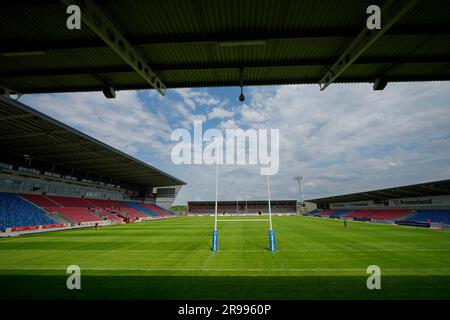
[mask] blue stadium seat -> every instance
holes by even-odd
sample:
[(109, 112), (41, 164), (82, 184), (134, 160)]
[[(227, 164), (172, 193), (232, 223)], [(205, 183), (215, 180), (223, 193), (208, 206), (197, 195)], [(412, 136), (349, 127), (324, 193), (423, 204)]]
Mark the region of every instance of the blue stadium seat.
[(0, 230), (4, 230), (9, 227), (30, 226), (50, 224), (54, 224), (59, 223), (50, 217), (41, 209), (20, 197), (18, 194), (8, 193), (0, 193)]
[(135, 202), (128, 201), (124, 201), (128, 206), (132, 208), (140, 211), (149, 215), (150, 216), (154, 216), (158, 217), (160, 216), (158, 213), (151, 210)]
[(352, 210), (345, 209), (343, 210), (338, 210), (330, 214), (329, 217), (333, 218), (337, 218), (352, 211)]
[(446, 224), (450, 224), (450, 210), (419, 210), (416, 214), (412, 216), (407, 219), (409, 221), (424, 222), (428, 222), (428, 221), (436, 223), (444, 222)]
[(315, 209), (306, 213), (308, 214), (306, 215), (310, 215), (312, 216), (317, 214), (321, 212), (321, 210), (319, 209)]
[(162, 210), (173, 216), (176, 216), (176, 213), (162, 207), (158, 205), (154, 204), (152, 205), (160, 209), (161, 210)]

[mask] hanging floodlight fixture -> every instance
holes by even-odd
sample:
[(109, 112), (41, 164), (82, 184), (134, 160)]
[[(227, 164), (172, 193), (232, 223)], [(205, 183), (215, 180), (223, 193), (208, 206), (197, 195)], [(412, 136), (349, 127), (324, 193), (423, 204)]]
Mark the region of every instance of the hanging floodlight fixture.
[(240, 86), (241, 92), (239, 96), (239, 100), (241, 103), (245, 101), (245, 95), (243, 93), (243, 70), (244, 72), (243, 68), (240, 68)]

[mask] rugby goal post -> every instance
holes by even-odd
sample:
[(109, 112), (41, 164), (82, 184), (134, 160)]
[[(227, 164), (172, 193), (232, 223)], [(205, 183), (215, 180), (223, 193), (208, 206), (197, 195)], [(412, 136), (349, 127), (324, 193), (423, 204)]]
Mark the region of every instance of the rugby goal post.
[(271, 202), (270, 185), (270, 176), (266, 174), (267, 180), (267, 186), (268, 206), (269, 218), (267, 219), (218, 219), (218, 198), (219, 176), (219, 165), (217, 160), (216, 163), (216, 177), (215, 204), (214, 225), (214, 229), (212, 235), (212, 245), (211, 249), (213, 252), (217, 252), (219, 248), (218, 230), (218, 222), (264, 222), (269, 221), (269, 250), (275, 253), (276, 249), (275, 232), (273, 229), (272, 220)]

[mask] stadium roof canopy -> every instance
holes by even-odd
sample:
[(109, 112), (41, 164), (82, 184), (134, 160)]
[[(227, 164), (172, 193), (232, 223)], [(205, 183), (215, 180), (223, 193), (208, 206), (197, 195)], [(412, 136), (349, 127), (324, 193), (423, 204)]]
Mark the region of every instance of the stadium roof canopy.
[(443, 180), (418, 184), (382, 189), (342, 195), (306, 200), (304, 201), (315, 203), (319, 205), (327, 205), (333, 203), (352, 202), (374, 200), (384, 200), (400, 198), (432, 196), (449, 195), (450, 193), (450, 179), (448, 180)]
[(184, 185), (184, 182), (109, 146), (35, 110), (9, 98), (0, 97), (0, 149), (3, 155), (7, 153), (21, 157), (25, 157), (66, 168), (72, 168), (79, 171), (106, 178), (113, 179), (118, 182), (138, 186), (150, 186), (154, 187), (165, 186)]
[[(238, 203), (242, 204), (243, 203), (249, 203), (253, 204), (255, 203), (259, 204), (260, 203), (267, 204), (269, 200), (265, 199), (267, 200), (223, 200), (225, 201), (219, 200), (218, 203), (221, 204), (232, 204), (236, 205)], [(192, 200), (194, 201), (189, 201), (186, 203), (193, 205), (198, 205), (215, 204), (215, 200), (204, 200), (198, 201)], [(297, 202), (297, 200), (282, 200), (273, 199), (270, 201), (274, 203), (287, 202)]]
[(371, 0), (320, 0), (287, 1), (234, 0), (202, 1), (170, 0), (161, 1), (129, 0), (104, 1), (77, 1), (82, 10), (82, 30), (70, 30), (66, 27), (67, 5), (76, 1), (43, 1), (3, 0), (0, 4), (0, 87), (21, 93), (67, 92), (115, 89), (136, 89), (155, 88), (163, 93), (165, 88), (283, 84), (321, 83), (322, 89), (334, 82), (375, 82), (380, 89), (388, 81), (409, 81), (450, 80), (450, 0), (393, 0), (375, 1), (382, 9), (381, 30), (370, 31), (366, 27), (367, 7), (375, 3)]

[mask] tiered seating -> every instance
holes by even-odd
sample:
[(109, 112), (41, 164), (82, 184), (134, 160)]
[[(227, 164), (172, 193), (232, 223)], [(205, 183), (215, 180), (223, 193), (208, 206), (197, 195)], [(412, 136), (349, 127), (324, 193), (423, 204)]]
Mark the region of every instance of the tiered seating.
[(173, 215), (164, 209), (158, 206), (150, 204), (142, 203), (139, 204), (144, 207), (149, 209), (150, 210), (159, 214), (159, 215), (167, 217), (171, 216)]
[(47, 196), (47, 198), (57, 203), (63, 207), (86, 207), (84, 208), (91, 207), (96, 207), (96, 206), (86, 199), (73, 197), (57, 196)]
[(60, 206), (59, 204), (49, 199), (42, 195), (30, 194), (21, 194), (21, 197), (24, 198), (40, 207), (51, 207)]
[(337, 210), (326, 210), (319, 213), (321, 216), (328, 216), (336, 211)]
[(322, 210), (316, 209), (315, 209), (306, 213), (308, 214), (306, 215), (312, 215), (310, 216), (319, 215), (321, 211)]
[(8, 193), (0, 193), (0, 230), (4, 230), (7, 228), (12, 227), (33, 226), (49, 224), (56, 224), (57, 222), (45, 214), (43, 210), (35, 206), (29, 202), (21, 198), (18, 194)]
[(97, 213), (101, 215), (101, 216), (105, 216), (108, 220), (109, 219), (114, 222), (122, 222), (123, 220), (123, 219), (105, 209), (101, 208), (93, 208), (92, 210), (94, 214)]
[(138, 217), (139, 218), (148, 218), (149, 215), (143, 212), (141, 211), (143, 210), (138, 210), (134, 208), (128, 207), (121, 207), (119, 211), (123, 213), (125, 213), (134, 218)]
[(450, 210), (419, 210), (416, 214), (406, 219), (407, 221), (426, 222), (431, 221), (429, 222), (439, 223), (450, 224)]
[(102, 216), (114, 221), (122, 221), (122, 219), (133, 220), (137, 218), (160, 217), (166, 217), (174, 215), (174, 214), (158, 206), (148, 204), (129, 201), (124, 201), (100, 199), (93, 199), (59, 196), (45, 196), (24, 194), (23, 197), (37, 205), (53, 212), (58, 212), (61, 216), (65, 217), (74, 222), (85, 222), (102, 220), (94, 213), (93, 209)]
[[(126, 204), (130, 207), (136, 210), (138, 210), (142, 212), (147, 213), (147, 217), (149, 215), (154, 217), (158, 217), (159, 215), (158, 213), (142, 205), (142, 203), (140, 203), (129, 201), (125, 201)], [(125, 211), (129, 212), (127, 210), (127, 209)]]
[(337, 210), (329, 214), (328, 216), (332, 218), (338, 218), (352, 211), (347, 209), (343, 209), (341, 210)]
[[(375, 209), (359, 210), (355, 210), (343, 209), (341, 210), (326, 210), (318, 213), (321, 216), (327, 216), (331, 218), (349, 217), (357, 219), (385, 220), (394, 220), (399, 218), (405, 215), (411, 211), (407, 209), (399, 210), (387, 209), (379, 210)], [(316, 215), (317, 213), (313, 213)]]
[(66, 217), (72, 221), (77, 223), (88, 222), (99, 222), (103, 220), (99, 217), (95, 215), (90, 212), (86, 208), (74, 207), (49, 207), (45, 209), (49, 212), (57, 212)]
[(115, 208), (126, 207), (128, 206), (121, 201), (114, 200), (98, 199), (88, 199), (89, 203), (92, 203), (95, 207), (104, 208)]
[(386, 210), (378, 210), (374, 213), (367, 217), (373, 220), (393, 220), (397, 219), (411, 211), (406, 209), (398, 210), (384, 209)]
[(345, 217), (358, 218), (367, 218), (372, 214), (376, 213), (378, 211), (376, 210), (357, 210), (350, 212), (344, 215)]

